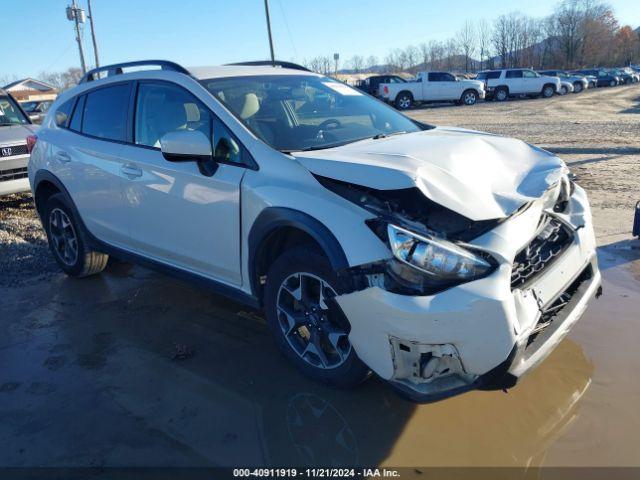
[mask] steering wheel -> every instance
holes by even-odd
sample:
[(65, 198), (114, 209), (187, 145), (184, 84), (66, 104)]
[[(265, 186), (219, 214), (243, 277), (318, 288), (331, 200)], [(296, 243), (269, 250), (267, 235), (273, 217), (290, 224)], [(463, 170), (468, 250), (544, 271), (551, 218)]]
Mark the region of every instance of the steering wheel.
[[(329, 130), (338, 128), (342, 127), (342, 125), (340, 121), (336, 119), (328, 119), (319, 124), (317, 129), (322, 130)], [(328, 126), (333, 125), (332, 128)]]

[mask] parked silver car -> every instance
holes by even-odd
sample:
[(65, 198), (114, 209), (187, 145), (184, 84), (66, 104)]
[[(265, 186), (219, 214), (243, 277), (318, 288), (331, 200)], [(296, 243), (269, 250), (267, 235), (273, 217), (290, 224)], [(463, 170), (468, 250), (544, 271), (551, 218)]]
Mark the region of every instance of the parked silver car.
[(35, 133), (35, 127), (27, 115), (13, 98), (5, 90), (0, 90), (0, 196), (29, 190), (27, 167), (29, 159), (27, 144), (27, 137)]
[[(575, 74), (571, 74), (561, 70), (546, 70), (537, 72), (543, 75), (548, 76), (552, 76), (560, 78), (561, 82), (569, 82), (573, 87), (573, 93), (580, 93), (585, 89), (589, 88), (590, 84), (589, 80), (584, 76)], [(568, 88), (565, 93), (571, 93)]]

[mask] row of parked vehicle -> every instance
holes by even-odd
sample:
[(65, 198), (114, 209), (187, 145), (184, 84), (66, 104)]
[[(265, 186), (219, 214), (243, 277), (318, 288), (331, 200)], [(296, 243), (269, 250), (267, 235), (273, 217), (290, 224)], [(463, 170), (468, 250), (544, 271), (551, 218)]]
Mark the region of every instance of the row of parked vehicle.
[(524, 68), (489, 70), (479, 72), (474, 78), (468, 78), (447, 72), (419, 72), (413, 80), (407, 80), (397, 75), (382, 75), (372, 76), (359, 82), (358, 88), (387, 102), (402, 110), (410, 108), (416, 104), (436, 102), (454, 102), (461, 105), (474, 105), (479, 99), (491, 99), (503, 101), (511, 97), (522, 96), (549, 98), (556, 94), (563, 95), (571, 93), (579, 93), (589, 88), (614, 86), (640, 82), (640, 68), (625, 67), (612, 69), (590, 69), (573, 71), (553, 70), (536, 71)]

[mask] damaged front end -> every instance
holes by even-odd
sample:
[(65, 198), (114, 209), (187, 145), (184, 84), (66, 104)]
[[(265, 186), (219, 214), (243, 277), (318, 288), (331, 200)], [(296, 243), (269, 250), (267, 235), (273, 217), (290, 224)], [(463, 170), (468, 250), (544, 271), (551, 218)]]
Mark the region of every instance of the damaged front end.
[(370, 212), (373, 216), (365, 223), (390, 250), (389, 258), (351, 268), (343, 272), (354, 285), (353, 291), (336, 298), (351, 324), (349, 338), (361, 359), (404, 396), (415, 401), (434, 401), (474, 389), (508, 388), (514, 385), (518, 378), (546, 357), (582, 314), (589, 300), (596, 294), (600, 281), (595, 254), (595, 241), (586, 194), (565, 176), (551, 186), (538, 198), (525, 203), (508, 215), (494, 219), (472, 220), (427, 198), (420, 189), (377, 190), (341, 181), (315, 176), (324, 187)]
[(497, 262), (487, 253), (467, 245), (469, 241), (496, 227), (502, 219), (473, 221), (428, 199), (417, 187), (394, 190), (378, 190), (323, 177), (316, 176), (317, 180), (326, 188), (372, 213), (376, 216), (365, 223), (384, 244), (388, 246), (393, 257), (367, 265), (355, 267), (346, 273), (352, 277), (362, 277), (357, 284), (366, 286), (379, 285), (388, 291), (406, 295), (426, 295), (433, 294), (458, 284), (480, 278), (489, 274), (497, 267)]

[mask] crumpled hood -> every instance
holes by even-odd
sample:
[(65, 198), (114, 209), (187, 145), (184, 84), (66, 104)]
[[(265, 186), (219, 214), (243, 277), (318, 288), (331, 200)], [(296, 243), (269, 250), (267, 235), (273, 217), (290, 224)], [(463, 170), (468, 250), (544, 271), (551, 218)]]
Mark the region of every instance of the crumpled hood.
[(25, 144), (27, 136), (32, 135), (36, 130), (35, 126), (30, 124), (25, 124), (21, 125), (0, 126), (0, 144)]
[(540, 197), (569, 170), (557, 156), (522, 141), (464, 129), (440, 127), (426, 131), (374, 140), (367, 140), (325, 150), (295, 153), (295, 158), (312, 173), (322, 176), (380, 190), (387, 190), (417, 187), (431, 200), (475, 221), (508, 217), (524, 204)]

